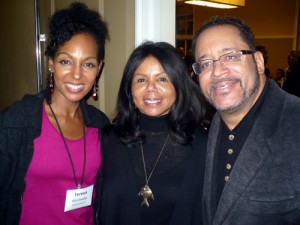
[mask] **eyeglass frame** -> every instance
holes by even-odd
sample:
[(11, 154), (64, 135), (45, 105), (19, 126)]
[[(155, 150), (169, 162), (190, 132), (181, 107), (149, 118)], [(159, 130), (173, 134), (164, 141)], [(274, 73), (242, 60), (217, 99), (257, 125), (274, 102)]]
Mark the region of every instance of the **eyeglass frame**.
[[(215, 60), (211, 59), (207, 59), (199, 60), (199, 61), (192, 64), (192, 66), (193, 70), (196, 75), (199, 75), (204, 71), (200, 69), (200, 62), (202, 62), (207, 61), (212, 63), (211, 66), (208, 67), (213, 68), (214, 64), (219, 60), (222, 65), (224, 64), (223, 60), (220, 59), (224, 57), (224, 56), (236, 53), (240, 53), (242, 55), (240, 56), (245, 55), (254, 54), (255, 52), (256, 51), (248, 50), (236, 50), (238, 51), (233, 51), (222, 55), (217, 59)], [(200, 72), (198, 73), (195, 71), (199, 69), (195, 69), (198, 65)], [(237, 61), (232, 61), (228, 60), (227, 62), (239, 62)]]

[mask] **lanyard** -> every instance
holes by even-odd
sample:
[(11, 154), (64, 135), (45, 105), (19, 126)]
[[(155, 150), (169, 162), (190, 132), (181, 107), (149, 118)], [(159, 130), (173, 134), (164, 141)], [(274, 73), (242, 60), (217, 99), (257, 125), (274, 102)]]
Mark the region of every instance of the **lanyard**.
[(84, 138), (84, 161), (82, 174), (80, 183), (78, 184), (76, 177), (76, 174), (74, 165), (71, 154), (68, 147), (64, 136), (60, 126), (58, 122), (57, 118), (51, 106), (51, 104), (49, 104), (49, 107), (52, 113), (55, 120), (61, 136), (65, 146), (65, 148), (68, 154), (72, 168), (74, 179), (75, 184), (78, 189), (80, 189), (83, 183), (84, 179), (85, 170), (86, 164), (86, 138), (84, 122), (82, 119)]

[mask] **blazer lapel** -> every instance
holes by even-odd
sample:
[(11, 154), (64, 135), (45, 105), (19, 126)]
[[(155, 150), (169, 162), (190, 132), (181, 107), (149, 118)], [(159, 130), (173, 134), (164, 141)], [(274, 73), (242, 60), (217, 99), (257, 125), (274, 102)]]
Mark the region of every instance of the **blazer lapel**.
[[(283, 102), (283, 95), (281, 94), (282, 90), (272, 81), (269, 87), (268, 93), (266, 97), (265, 102), (257, 119), (235, 163), (228, 181), (225, 186), (213, 221), (213, 225), (218, 225), (222, 224), (244, 191), (263, 165), (269, 153), (270, 140), (277, 129), (278, 123), (278, 115), (282, 109), (281, 103)], [(216, 170), (212, 173), (216, 174)]]
[(263, 147), (267, 141), (264, 136), (264, 132), (263, 134), (262, 131), (255, 132), (257, 131), (254, 127), (244, 145), (239, 156), (234, 166), (229, 179), (224, 188), (219, 203), (214, 219), (213, 224), (216, 225), (222, 224), (228, 214), (240, 197), (253, 178), (257, 173), (260, 169), (269, 152), (266, 147)]
[(212, 125), (210, 129), (207, 147), (207, 153), (205, 171), (204, 181), (203, 196), (203, 214), (204, 224), (207, 225), (211, 225), (213, 221), (214, 215), (216, 211), (217, 206), (216, 195), (216, 185), (217, 179), (216, 181), (217, 175), (215, 166), (216, 162), (215, 158), (217, 154), (216, 153), (216, 146), (218, 138), (218, 134), (220, 125), (220, 118), (218, 114), (216, 114), (213, 121)]

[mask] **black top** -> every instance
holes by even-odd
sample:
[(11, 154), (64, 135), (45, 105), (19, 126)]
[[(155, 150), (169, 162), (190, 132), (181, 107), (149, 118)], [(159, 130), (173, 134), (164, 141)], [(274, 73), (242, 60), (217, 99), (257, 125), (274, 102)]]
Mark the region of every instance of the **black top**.
[[(137, 194), (145, 184), (145, 179), (140, 142), (136, 142), (131, 149), (122, 144), (112, 131), (109, 135), (107, 140), (103, 142), (103, 175), (104, 179), (102, 193), (102, 212), (100, 218), (103, 224), (111, 225), (118, 224), (139, 225), (202, 224), (201, 203), (206, 142), (207, 137), (205, 132), (201, 127), (196, 133), (194, 145), (182, 145), (175, 142), (172, 138), (168, 138), (166, 145), (150, 180), (149, 184), (154, 196), (154, 200), (148, 197), (149, 207), (141, 205), (143, 198)], [(145, 137), (143, 141), (143, 146), (147, 175), (149, 175), (161, 150), (166, 138), (169, 133), (166, 118), (166, 116), (158, 117), (150, 117), (140, 113), (139, 122), (141, 132)]]
[[(167, 141), (165, 147), (149, 182), (149, 187), (151, 188), (154, 195), (154, 200), (148, 199), (150, 206), (149, 208), (144, 206), (141, 207), (141, 222), (146, 225), (151, 224), (168, 224), (171, 218), (173, 209), (176, 203), (177, 197), (182, 181), (186, 165), (185, 164), (186, 160), (189, 156), (191, 151), (191, 146), (185, 146), (179, 145), (170, 138), (166, 139), (169, 134), (165, 116), (161, 117), (151, 117), (140, 114), (139, 122), (142, 134), (146, 136), (143, 145), (144, 155), (147, 174), (148, 177), (164, 144), (165, 140)], [(137, 183), (140, 188), (145, 185), (145, 178), (140, 144), (137, 144), (135, 147), (129, 150), (137, 178)], [(140, 201), (141, 203), (143, 199), (141, 196)]]

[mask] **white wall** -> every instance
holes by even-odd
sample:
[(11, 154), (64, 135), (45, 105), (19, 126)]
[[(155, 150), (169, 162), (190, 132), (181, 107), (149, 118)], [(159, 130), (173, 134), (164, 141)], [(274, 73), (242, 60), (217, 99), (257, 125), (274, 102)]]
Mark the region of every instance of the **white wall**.
[(175, 46), (175, 14), (176, 4), (175, 0), (135, 0), (135, 13), (136, 17), (135, 22), (135, 46), (137, 46), (141, 43), (146, 40), (157, 41), (164, 41), (169, 43)]
[(110, 0), (108, 1), (100, 0), (100, 4), (104, 3), (104, 19), (108, 22), (111, 39), (106, 48), (106, 56), (104, 72), (103, 76), (100, 79), (100, 107), (110, 118), (114, 118), (114, 111), (119, 87), (124, 67), (130, 55), (136, 46), (145, 40), (160, 41), (165, 41), (175, 45), (175, 0)]

